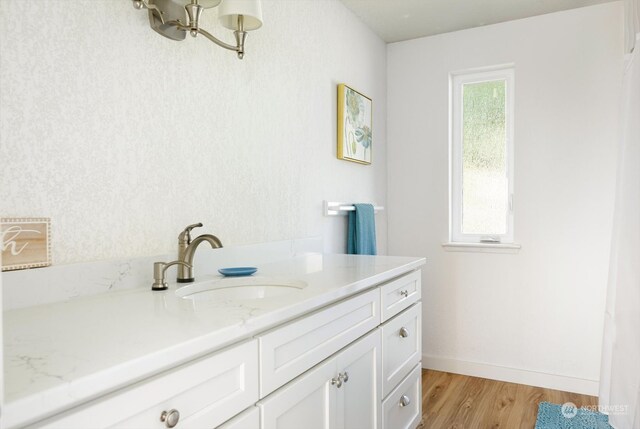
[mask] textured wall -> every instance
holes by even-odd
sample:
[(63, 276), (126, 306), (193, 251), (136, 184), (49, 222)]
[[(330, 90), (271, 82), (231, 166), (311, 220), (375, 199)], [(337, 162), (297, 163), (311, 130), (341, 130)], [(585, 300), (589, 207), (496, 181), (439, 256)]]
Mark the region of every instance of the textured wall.
[[(175, 250), (176, 235), (185, 224), (201, 221), (226, 244), (241, 244), (324, 235), (326, 250), (344, 250), (344, 218), (323, 218), (321, 200), (386, 202), (386, 46), (336, 0), (263, 0), (264, 27), (248, 34), (246, 58), (242, 60), (203, 39), (175, 42), (158, 35), (149, 28), (145, 12), (137, 11), (125, 0), (36, 1), (2, 0), (0, 8), (0, 216), (52, 216), (55, 263), (166, 253)], [(374, 164), (368, 167), (336, 160), (336, 84), (346, 82), (374, 99)], [(203, 27), (231, 41), (234, 37), (213, 18), (205, 15)], [(386, 249), (386, 221), (384, 213), (377, 218), (380, 250)]]
[[(615, 2), (389, 45), (388, 54), (389, 204), (392, 210), (389, 215), (389, 251), (394, 254), (424, 254), (430, 262), (423, 272), (425, 292), (423, 342), (427, 361), (443, 362), (453, 368), (478, 368), (478, 364), (495, 369), (484, 376), (513, 374), (512, 368), (531, 375), (527, 382), (540, 382), (539, 374), (563, 376), (571, 383), (556, 387), (570, 389), (583, 386), (597, 389), (615, 185), (618, 119), (622, 68), (622, 5)], [(446, 252), (441, 245), (448, 240), (448, 120), (449, 72), (507, 63), (515, 63), (515, 107), (514, 234), (522, 248), (518, 254), (503, 254)], [(415, 187), (425, 187), (417, 197)]]

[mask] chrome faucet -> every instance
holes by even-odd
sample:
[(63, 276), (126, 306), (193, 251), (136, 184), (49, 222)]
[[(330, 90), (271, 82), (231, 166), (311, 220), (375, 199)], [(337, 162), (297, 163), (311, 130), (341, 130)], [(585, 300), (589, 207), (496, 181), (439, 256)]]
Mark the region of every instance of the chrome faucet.
[(208, 242), (212, 248), (222, 248), (223, 246), (220, 240), (215, 236), (211, 234), (203, 234), (192, 240), (190, 234), (191, 230), (197, 227), (202, 227), (203, 223), (198, 223), (187, 226), (178, 237), (178, 260), (180, 263), (177, 267), (178, 271), (177, 282), (180, 283), (194, 282), (193, 267), (193, 260), (196, 249), (204, 241)]

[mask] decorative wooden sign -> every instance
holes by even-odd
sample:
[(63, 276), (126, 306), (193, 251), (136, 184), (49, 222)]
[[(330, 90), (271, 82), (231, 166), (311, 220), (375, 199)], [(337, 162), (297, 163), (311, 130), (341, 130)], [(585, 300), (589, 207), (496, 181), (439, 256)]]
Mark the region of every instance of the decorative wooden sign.
[(50, 218), (0, 218), (0, 231), (2, 247), (2, 271), (14, 270), (39, 267), (43, 267), (51, 265), (50, 247)]

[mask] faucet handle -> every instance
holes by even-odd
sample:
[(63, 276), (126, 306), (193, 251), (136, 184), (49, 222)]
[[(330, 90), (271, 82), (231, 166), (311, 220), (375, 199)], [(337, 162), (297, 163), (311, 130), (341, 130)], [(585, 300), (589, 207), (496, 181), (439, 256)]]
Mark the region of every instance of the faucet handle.
[(195, 223), (197, 224), (193, 224), (189, 225), (180, 233), (178, 238), (180, 242), (184, 242), (184, 243), (188, 244), (191, 242), (191, 238), (190, 234), (191, 230), (198, 227), (202, 227), (204, 225), (201, 223)]
[(171, 266), (179, 264), (192, 268), (192, 265), (182, 261), (174, 261), (169, 263), (159, 262), (154, 262), (154, 282), (152, 285), (152, 290), (164, 290), (168, 289), (168, 285), (165, 281), (165, 273), (167, 269)]

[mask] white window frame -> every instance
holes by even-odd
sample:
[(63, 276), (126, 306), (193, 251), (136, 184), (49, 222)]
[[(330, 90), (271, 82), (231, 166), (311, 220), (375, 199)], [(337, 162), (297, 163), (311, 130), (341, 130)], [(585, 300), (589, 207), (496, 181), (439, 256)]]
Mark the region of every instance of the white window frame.
[[(514, 243), (513, 183), (514, 163), (514, 95), (515, 91), (514, 78), (514, 68), (513, 64), (488, 68), (469, 70), (450, 74), (450, 207), (450, 241), (454, 243), (468, 243), (497, 244)], [(505, 234), (495, 235), (467, 234), (462, 232), (462, 214), (463, 204), (462, 193), (463, 189), (462, 128), (462, 88), (464, 84), (483, 82), (501, 80), (506, 80), (505, 96), (506, 144), (506, 170), (508, 186), (507, 199), (507, 230)]]

